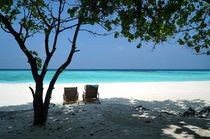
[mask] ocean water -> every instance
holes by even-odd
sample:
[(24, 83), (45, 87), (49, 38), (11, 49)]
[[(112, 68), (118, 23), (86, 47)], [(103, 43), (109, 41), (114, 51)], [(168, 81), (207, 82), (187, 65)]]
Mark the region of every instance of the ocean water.
[[(210, 81), (210, 70), (67, 70), (62, 73), (57, 81), (57, 83), (85, 83), (89, 82), (93, 83), (110, 82), (158, 82), (191, 81)], [(34, 82), (32, 76), (31, 71), (29, 70), (0, 70), (0, 83), (25, 83)], [(49, 83), (55, 72), (54, 70), (49, 70), (44, 81), (45, 83)]]

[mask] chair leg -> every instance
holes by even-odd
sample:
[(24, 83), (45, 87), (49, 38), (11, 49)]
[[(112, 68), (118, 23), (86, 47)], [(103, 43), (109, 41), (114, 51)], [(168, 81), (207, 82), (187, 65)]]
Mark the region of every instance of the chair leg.
[(86, 106), (85, 94), (83, 93), (82, 95), (83, 101), (85, 104)]

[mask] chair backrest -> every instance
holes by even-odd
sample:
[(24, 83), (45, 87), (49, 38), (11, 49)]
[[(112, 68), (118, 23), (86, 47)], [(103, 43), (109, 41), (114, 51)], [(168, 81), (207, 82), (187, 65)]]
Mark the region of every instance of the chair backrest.
[(64, 95), (68, 98), (76, 98), (78, 94), (77, 89), (77, 87), (67, 87), (69, 88), (64, 88)]
[(98, 89), (98, 85), (85, 85), (86, 98), (97, 98)]

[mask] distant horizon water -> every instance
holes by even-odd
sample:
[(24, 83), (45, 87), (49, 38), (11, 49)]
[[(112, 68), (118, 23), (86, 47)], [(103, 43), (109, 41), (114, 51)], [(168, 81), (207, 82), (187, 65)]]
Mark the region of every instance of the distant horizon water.
[[(109, 68), (111, 69), (65, 69), (65, 71), (210, 71), (210, 69), (204, 69), (206, 68), (202, 69), (189, 69), (185, 68), (181, 69), (182, 68), (178, 69), (166, 69), (168, 68), (164, 69), (159, 68), (161, 69), (113, 69)], [(32, 69), (23, 69), (25, 68), (21, 69), (14, 69), (16, 68), (12, 69), (14, 68), (9, 69), (5, 68), (4, 70), (4, 68), (0, 68), (0, 71), (9, 70), (22, 70), (29, 71)], [(48, 69), (48, 71), (55, 71), (58, 69)]]
[[(57, 81), (57, 83), (85, 83), (89, 82), (94, 83), (98, 83), (119, 82), (159, 82), (192, 81), (210, 81), (210, 69), (155, 69), (66, 69), (60, 76)], [(32, 75), (29, 69), (0, 69), (0, 83), (32, 83), (34, 82), (32, 76)], [(44, 81), (45, 83), (49, 83), (55, 71), (54, 69), (50, 69), (48, 72)]]

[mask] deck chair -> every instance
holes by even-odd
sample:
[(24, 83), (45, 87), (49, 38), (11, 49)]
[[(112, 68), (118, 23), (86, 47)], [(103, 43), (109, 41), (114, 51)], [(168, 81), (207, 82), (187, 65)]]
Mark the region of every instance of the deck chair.
[(87, 102), (91, 103), (89, 102), (94, 102), (92, 103), (96, 102), (100, 103), (99, 99), (98, 86), (99, 85), (85, 85), (84, 89), (86, 90), (84, 91), (82, 97), (83, 97), (83, 101), (86, 105)]
[(68, 104), (78, 103), (78, 94), (77, 87), (68, 87), (66, 88), (65, 86), (64, 91), (63, 98), (63, 102), (64, 100), (63, 105)]

